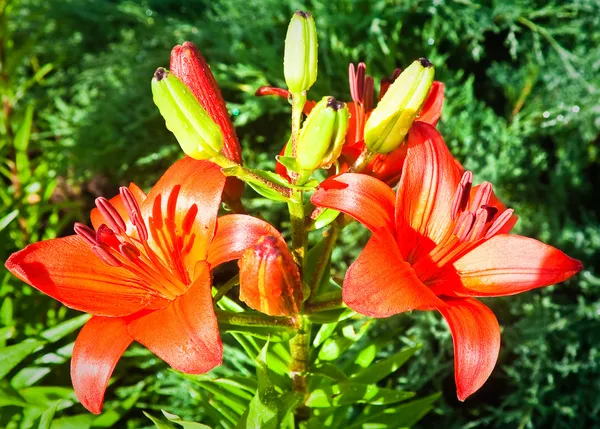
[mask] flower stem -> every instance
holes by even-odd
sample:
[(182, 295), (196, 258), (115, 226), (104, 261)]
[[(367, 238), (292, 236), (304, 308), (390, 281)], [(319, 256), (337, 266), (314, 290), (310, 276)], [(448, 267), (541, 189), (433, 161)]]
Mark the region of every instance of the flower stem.
[(309, 301), (312, 302), (318, 295), (320, 286), (322, 282), (323, 276), (328, 265), (339, 234), (339, 229), (337, 220), (332, 223), (325, 240), (323, 252), (320, 257), (312, 277), (310, 280), (310, 289), (311, 291)]
[(290, 215), (292, 243), (292, 251), (295, 261), (302, 269), (304, 260), (306, 244), (305, 221), (303, 198), (303, 192), (298, 190), (293, 190), (291, 201), (288, 201), (288, 207)]
[(231, 325), (243, 326), (266, 327), (279, 327), (292, 329), (296, 327), (295, 321), (293, 319), (285, 317), (281, 317), (267, 316), (261, 313), (254, 314), (246, 312), (240, 313), (216, 309), (215, 313), (219, 322)]
[(359, 173), (363, 171), (367, 166), (372, 159), (375, 153), (365, 146), (364, 150), (362, 152), (355, 162), (348, 170), (349, 173)]
[(213, 299), (213, 303), (217, 303), (226, 293), (234, 287), (239, 284), (239, 275), (240, 274), (236, 275), (220, 287), (217, 289), (217, 293), (214, 295)]
[(290, 352), (292, 360), (290, 366), (290, 374), (292, 378), (292, 387), (293, 391), (307, 394), (308, 390), (306, 374), (308, 370), (310, 359), (311, 327), (311, 323), (305, 316), (298, 316), (297, 323), (297, 334), (290, 341)]
[(292, 147), (291, 155), (295, 158), (296, 156), (296, 152), (297, 144), (300, 128), (303, 110), (306, 102), (307, 97), (305, 92), (297, 94), (292, 94), (292, 137), (291, 141)]
[(344, 307), (341, 294), (337, 293), (336, 292), (335, 296), (328, 298), (323, 297), (324, 299), (308, 303), (306, 307), (306, 312), (313, 313), (321, 311), (330, 310), (336, 309)]

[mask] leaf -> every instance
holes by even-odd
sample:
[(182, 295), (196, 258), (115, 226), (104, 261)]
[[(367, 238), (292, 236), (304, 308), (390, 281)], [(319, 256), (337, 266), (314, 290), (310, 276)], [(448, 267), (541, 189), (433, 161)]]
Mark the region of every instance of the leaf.
[(339, 216), (340, 212), (332, 209), (327, 208), (322, 211), (310, 224), (308, 228), (309, 231), (316, 230), (323, 228), (327, 226), (333, 222)]
[(17, 175), (21, 183), (27, 183), (31, 177), (30, 162), (29, 163), (28, 153), (20, 151), (16, 153), (15, 158), (16, 167), (17, 171)]
[(270, 342), (267, 342), (259, 354), (256, 360), (256, 368), (258, 383), (258, 388), (246, 411), (239, 421), (236, 427), (238, 429), (252, 429), (256, 428), (271, 429), (276, 429), (278, 426), (278, 398), (273, 384), (269, 377), (267, 363), (267, 350)]
[(372, 324), (373, 318), (364, 323), (356, 334), (352, 325), (344, 326), (342, 330), (342, 336), (331, 337), (324, 341), (318, 353), (318, 359), (325, 361), (332, 361), (337, 359), (356, 342), (362, 338)]
[(16, 209), (15, 209), (1, 218), (0, 219), (0, 231), (4, 230), (18, 215), (20, 210)]
[(399, 402), (414, 397), (415, 393), (411, 392), (382, 388), (374, 384), (369, 384), (342, 383), (318, 388), (311, 392), (305, 403), (308, 407), (315, 408), (322, 408), (335, 407), (357, 403), (366, 403), (378, 405), (385, 405)]
[(311, 374), (319, 376), (328, 378), (338, 382), (347, 382), (348, 379), (344, 372), (336, 366), (328, 363), (322, 363), (317, 365), (311, 370)]
[(173, 422), (186, 429), (212, 429), (208, 426), (200, 423), (194, 422), (184, 421), (178, 416), (174, 414), (169, 413), (164, 410), (160, 410), (163, 414), (169, 421)]
[(143, 414), (152, 421), (155, 425), (157, 429), (174, 429), (174, 426), (169, 423), (166, 423), (143, 410)]
[(400, 368), (414, 353), (421, 348), (421, 344), (417, 346), (406, 348), (354, 374), (351, 378), (352, 381), (358, 383), (375, 383), (385, 378)]
[(40, 420), (38, 425), (38, 429), (50, 429), (52, 426), (52, 421), (57, 409), (62, 401), (63, 400), (58, 400), (53, 404), (41, 415)]
[(5, 381), (0, 382), (0, 407), (11, 406), (15, 406), (24, 407), (28, 405), (25, 399), (11, 386)]
[(288, 170), (298, 173), (300, 170), (298, 166), (295, 158), (288, 156), (282, 156), (278, 155), (275, 157), (277, 161), (278, 162), (284, 166)]
[(47, 367), (32, 366), (23, 368), (11, 379), (11, 385), (16, 389), (20, 389), (28, 387), (33, 385), (44, 377), (51, 372), (51, 368)]
[(89, 413), (62, 417), (53, 421), (51, 428), (54, 429), (88, 429), (90, 428), (95, 417), (95, 415)]
[(14, 147), (16, 151), (23, 152), (27, 150), (30, 138), (31, 133), (34, 110), (34, 104), (29, 104), (26, 109), (23, 119), (20, 125), (15, 134), (13, 142)]
[(52, 343), (57, 341), (84, 325), (92, 316), (88, 314), (84, 314), (71, 319), (70, 319), (59, 324), (40, 333), (40, 336), (45, 339)]
[(0, 348), (0, 379), (4, 378), (11, 370), (43, 344), (45, 342), (34, 339), (27, 339), (22, 342), (11, 346)]
[(363, 412), (363, 416), (344, 429), (362, 429), (366, 427), (387, 428), (401, 428), (410, 427), (415, 424), (433, 408), (433, 404), (440, 396), (439, 392), (424, 398), (418, 399), (396, 407), (389, 407), (382, 409), (379, 407), (372, 407)]
[(267, 327), (247, 326), (231, 325), (226, 323), (220, 322), (218, 327), (225, 332), (232, 332), (250, 335), (258, 338), (275, 342), (280, 342), (287, 341), (295, 334), (291, 330), (279, 327)]

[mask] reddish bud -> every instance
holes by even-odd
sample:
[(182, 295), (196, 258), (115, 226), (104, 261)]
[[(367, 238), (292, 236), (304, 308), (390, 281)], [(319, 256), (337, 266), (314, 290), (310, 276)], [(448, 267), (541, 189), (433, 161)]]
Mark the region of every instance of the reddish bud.
[(239, 262), (240, 272), (240, 299), (245, 302), (248, 306), (261, 312), (273, 316), (287, 316), (298, 313), (303, 296), (302, 291), (302, 285), (299, 271), (285, 243), (273, 236), (263, 236), (251, 247), (246, 250)]
[[(231, 122), (227, 108), (218, 85), (206, 61), (194, 44), (190, 42), (185, 42), (181, 45), (176, 46), (171, 50), (170, 67), (170, 72), (179, 78), (191, 91), (208, 114), (221, 129), (224, 139), (222, 152), (226, 157), (240, 164), (242, 163), (241, 147), (232, 122)], [(225, 198), (230, 201), (239, 200), (244, 189), (244, 183), (235, 178), (228, 178), (225, 190)]]

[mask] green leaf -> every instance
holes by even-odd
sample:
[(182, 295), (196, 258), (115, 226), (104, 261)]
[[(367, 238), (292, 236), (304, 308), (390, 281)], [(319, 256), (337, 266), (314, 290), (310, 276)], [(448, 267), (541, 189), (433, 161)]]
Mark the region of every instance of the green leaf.
[(297, 167), (296, 159), (292, 157), (288, 156), (282, 156), (278, 155), (275, 157), (277, 161), (289, 170), (293, 171), (294, 172), (299, 172), (300, 170), (298, 166)]
[(29, 143), (32, 126), (33, 117), (34, 111), (34, 104), (29, 104), (26, 109), (23, 119), (18, 129), (15, 134), (15, 137), (13, 143), (15, 150), (21, 152), (25, 152), (27, 149)]
[(0, 231), (4, 230), (18, 215), (20, 210), (16, 209), (15, 209), (1, 218), (0, 219)]
[(23, 183), (27, 183), (31, 177), (30, 162), (29, 163), (28, 153), (20, 151), (16, 153), (15, 158), (17, 173), (19, 180)]
[(377, 405), (385, 405), (399, 402), (414, 397), (415, 393), (391, 389), (381, 388), (374, 384), (369, 385), (349, 383), (342, 383), (321, 387), (311, 392), (306, 402), (307, 406), (313, 408), (322, 408), (335, 407), (357, 403), (367, 403)]
[(22, 342), (11, 346), (0, 348), (0, 379), (4, 378), (11, 370), (43, 344), (45, 342), (34, 339), (27, 339)]
[(153, 422), (157, 429), (174, 429), (174, 426), (169, 423), (164, 422), (145, 411), (143, 411), (143, 414)]
[(11, 385), (16, 389), (20, 389), (28, 387), (33, 385), (44, 377), (51, 372), (51, 368), (44, 366), (33, 366), (22, 368), (11, 380)]
[(14, 406), (25, 407), (28, 405), (25, 399), (11, 386), (5, 381), (0, 381), (0, 407), (10, 406)]
[(280, 342), (287, 341), (294, 336), (294, 332), (289, 329), (278, 327), (267, 327), (247, 326), (231, 325), (226, 323), (220, 322), (218, 327), (225, 332), (232, 332), (250, 335), (258, 338), (275, 342)]
[(57, 409), (62, 401), (58, 400), (53, 404), (41, 415), (40, 420), (38, 425), (38, 429), (50, 429), (52, 426), (52, 421)]
[(388, 407), (384, 408), (376, 407), (370, 407), (364, 412), (362, 417), (355, 421), (344, 429), (363, 429), (367, 427), (372, 428), (404, 428), (413, 426), (432, 409), (435, 401), (441, 396), (437, 393), (424, 398), (418, 399), (396, 407)]
[(184, 421), (178, 416), (174, 414), (169, 413), (164, 410), (160, 410), (163, 414), (169, 421), (173, 422), (186, 429), (212, 429), (208, 426), (200, 423), (194, 422)]
[(40, 336), (45, 339), (52, 343), (57, 341), (84, 325), (92, 316), (88, 314), (84, 314), (68, 320), (59, 324), (40, 333)]
[(332, 364), (326, 363), (322, 363), (314, 366), (315, 367), (311, 370), (311, 374), (323, 377), (326, 377), (335, 381), (343, 383), (348, 381), (348, 379), (344, 372), (336, 366)]
[(421, 344), (416, 346), (404, 349), (354, 374), (351, 378), (352, 381), (358, 383), (375, 383), (385, 378), (400, 368), (415, 352), (421, 348)]
[(96, 416), (90, 413), (85, 413), (87, 414), (82, 414), (71, 416), (62, 417), (53, 421), (51, 428), (54, 429), (88, 429), (90, 428), (95, 417)]
[(278, 396), (268, 373), (267, 360), (267, 352), (269, 343), (267, 342), (259, 354), (256, 360), (256, 365), (258, 384), (257, 392), (251, 401), (248, 408), (237, 424), (236, 429), (252, 429), (256, 428), (271, 429), (276, 429), (278, 426)]
[(318, 353), (318, 358), (323, 361), (332, 361), (337, 359), (356, 342), (362, 338), (373, 322), (373, 318), (365, 322), (361, 327), (357, 333), (352, 325), (347, 325), (342, 328), (342, 336), (331, 337), (324, 341)]
[(307, 229), (310, 231), (317, 230), (325, 227), (332, 223), (339, 216), (340, 212), (332, 209), (327, 208), (322, 211), (317, 217), (317, 218), (312, 221)]

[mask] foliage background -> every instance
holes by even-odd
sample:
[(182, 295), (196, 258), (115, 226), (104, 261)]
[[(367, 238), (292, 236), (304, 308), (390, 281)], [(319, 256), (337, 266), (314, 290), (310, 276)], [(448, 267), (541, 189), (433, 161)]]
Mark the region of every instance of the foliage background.
[[(600, 3), (596, 0), (551, 1), (515, 0), (361, 0), (323, 1), (234, 0), (202, 1), (1, 0), (0, 72), (3, 106), (0, 149), (0, 260), (30, 242), (71, 233), (72, 222), (84, 221), (96, 195), (114, 195), (118, 186), (133, 181), (148, 187), (180, 153), (152, 102), (149, 83), (155, 67), (167, 65), (171, 46), (189, 39), (201, 47), (223, 89), (243, 144), (246, 163), (269, 166), (287, 137), (288, 105), (278, 100), (254, 98), (254, 89), (268, 83), (282, 86), (283, 39), (288, 20), (295, 9), (309, 10), (316, 16), (320, 46), (319, 77), (311, 98), (329, 94), (349, 99), (346, 76), (348, 62), (366, 61), (369, 73), (379, 78), (423, 55), (436, 64), (437, 78), (446, 84), (447, 97), (440, 128), (454, 154), (482, 180), (491, 180), (501, 197), (520, 215), (518, 232), (537, 237), (584, 261), (586, 270), (568, 284), (489, 302), (504, 328), (499, 364), (484, 389), (462, 404), (455, 399), (451, 339), (443, 321), (434, 313), (405, 314), (379, 323), (377, 329), (398, 332), (398, 339), (391, 341), (388, 352), (411, 340), (425, 344), (409, 366), (388, 384), (430, 393), (443, 392), (434, 412), (421, 421), (421, 427), (469, 428), (474, 427), (567, 428), (600, 426), (600, 231), (597, 189), (600, 177), (598, 138), (600, 127)], [(197, 386), (184, 382), (141, 348), (132, 348), (117, 369), (120, 387), (108, 392), (119, 402), (118, 427), (139, 427), (150, 424), (139, 411), (163, 408), (193, 418), (206, 412), (198, 406), (205, 393)], [(0, 346), (47, 335), (49, 329), (75, 315), (14, 279), (3, 268), (0, 272)], [(71, 398), (67, 360), (76, 328), (54, 337), (41, 358), (22, 361), (12, 372), (22, 385), (64, 386), (64, 391), (52, 390), (30, 400)], [(26, 425), (36, 417), (9, 400), (9, 385), (0, 383), (0, 424)], [(343, 248), (334, 254), (336, 274), (341, 275), (367, 236), (362, 228), (356, 227), (343, 237)], [(75, 407), (56, 413), (63, 426), (85, 427), (83, 409)], [(240, 357), (233, 355), (229, 368), (247, 372)], [(257, 211), (265, 210), (259, 199), (249, 202)], [(31, 120), (31, 138), (22, 134)]]

